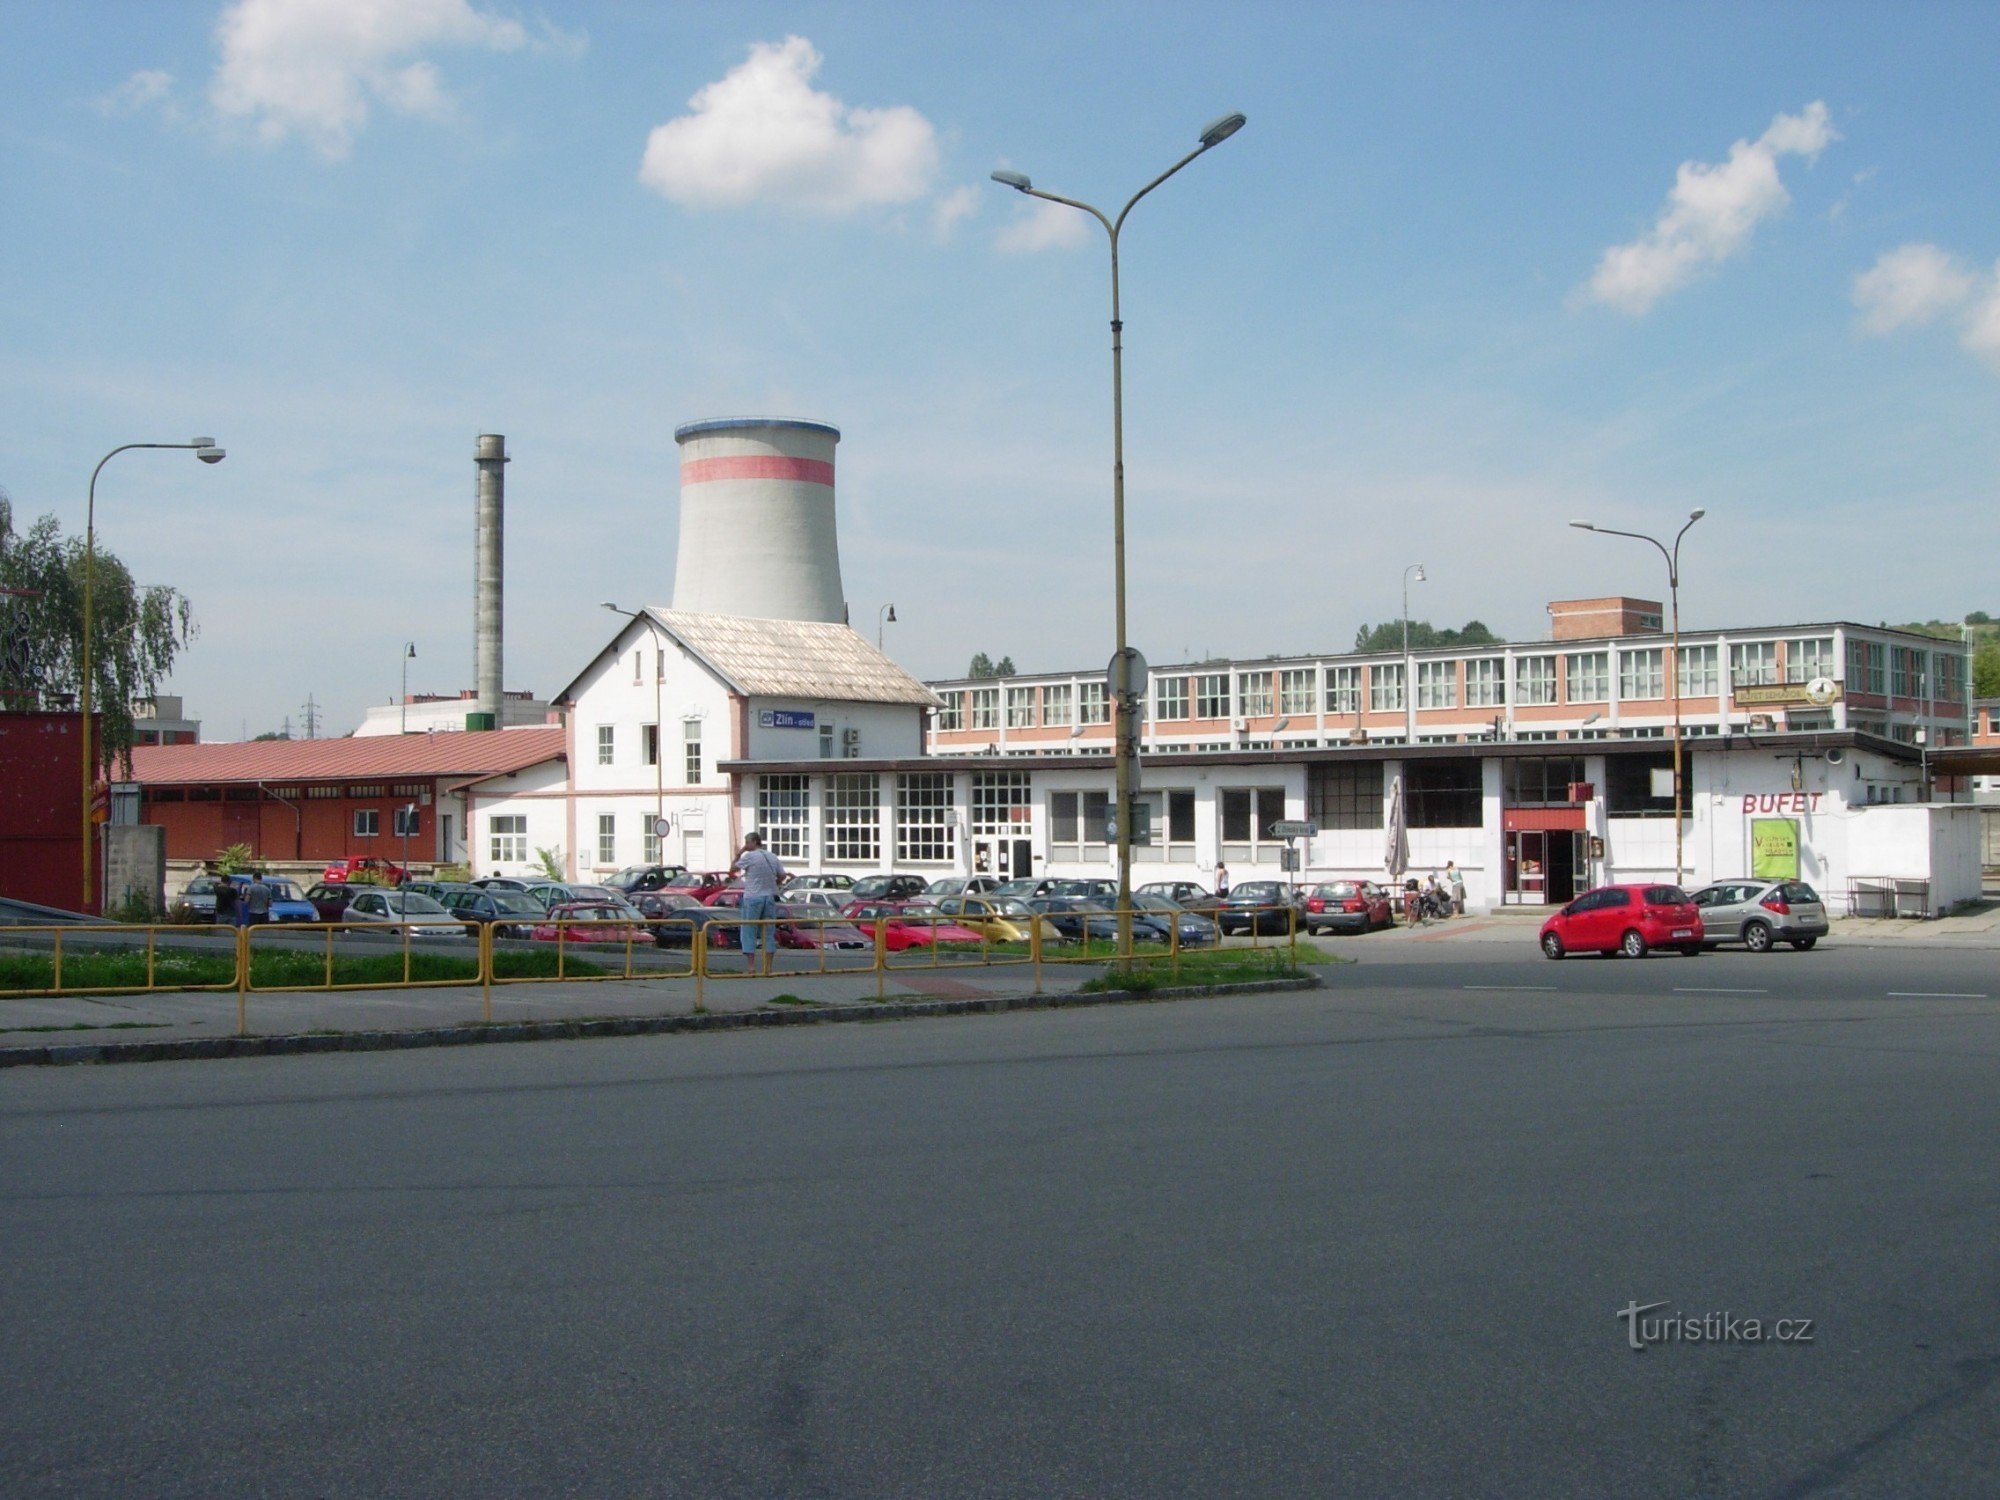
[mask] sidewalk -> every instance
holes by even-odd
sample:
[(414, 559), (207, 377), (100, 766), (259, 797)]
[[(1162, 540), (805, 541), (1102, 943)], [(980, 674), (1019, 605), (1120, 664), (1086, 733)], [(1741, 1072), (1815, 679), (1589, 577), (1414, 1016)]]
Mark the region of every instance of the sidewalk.
[[(1990, 897), (1978, 906), (1938, 919), (1832, 917), (1829, 945), (1898, 948), (1907, 944), (1965, 949), (2000, 949), (2000, 901)], [(1512, 907), (1408, 927), (1402, 926), (1371, 936), (1366, 942), (1533, 942), (1535, 932), (1553, 908), (1543, 907)]]

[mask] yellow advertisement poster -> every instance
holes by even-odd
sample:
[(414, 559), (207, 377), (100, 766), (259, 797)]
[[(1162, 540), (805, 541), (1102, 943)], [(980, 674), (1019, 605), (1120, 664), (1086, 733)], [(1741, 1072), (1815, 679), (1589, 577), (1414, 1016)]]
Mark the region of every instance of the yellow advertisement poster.
[(1752, 819), (1751, 824), (1751, 876), (1760, 879), (1797, 879), (1799, 874), (1798, 843), (1798, 823), (1790, 819)]

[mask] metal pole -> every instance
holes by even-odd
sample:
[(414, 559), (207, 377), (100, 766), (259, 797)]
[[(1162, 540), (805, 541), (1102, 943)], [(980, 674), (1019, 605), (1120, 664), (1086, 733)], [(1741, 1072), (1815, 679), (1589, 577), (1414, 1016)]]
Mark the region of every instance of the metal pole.
[(1427, 581), (1423, 564), (1407, 565), (1403, 572), (1403, 602), (1402, 625), (1404, 662), (1405, 670), (1404, 693), (1406, 704), (1406, 745), (1415, 742), (1415, 689), (1414, 666), (1410, 645), (1410, 615), (1408, 598), (1412, 572), (1418, 581)]

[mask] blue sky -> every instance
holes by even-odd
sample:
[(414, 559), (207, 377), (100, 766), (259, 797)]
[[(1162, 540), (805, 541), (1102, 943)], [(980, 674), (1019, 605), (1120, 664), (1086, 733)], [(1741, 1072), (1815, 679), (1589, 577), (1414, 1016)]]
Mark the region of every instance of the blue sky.
[(1425, 562), (1412, 614), (1536, 638), (1550, 598), (1664, 589), (1652, 549), (1567, 529), (1571, 517), (1655, 532), (1706, 506), (1684, 549), (1683, 618), (1693, 627), (2000, 612), (1993, 574), (2000, 373), (1999, 8), (1983, 5), (1009, 5), (510, 4), (503, 0), (264, 0), (53, 5), (0, 0), (0, 480), (25, 518), (52, 511), (80, 530), (90, 467), (115, 444), (214, 434), (231, 456), (212, 470), (179, 453), (121, 455), (99, 481), (100, 538), (144, 579), (184, 589), (203, 631), (169, 684), (218, 739), (299, 723), (310, 696), (336, 733), (396, 694), (407, 639), (413, 691), (471, 685), (471, 443), (484, 430), (509, 437), (507, 684), (548, 694), (567, 682), (612, 632), (598, 601), (668, 602), (677, 518), (675, 426), (708, 416), (786, 414), (838, 425), (842, 571), (858, 629), (894, 601), (888, 649), (919, 676), (957, 676), (978, 650), (1034, 671), (1094, 667), (1111, 651), (1108, 256), (1094, 224), (1034, 218), (1034, 203), (987, 181), (999, 165), (1113, 210), (1229, 109), (1250, 123), (1135, 209), (1123, 243), (1132, 640), (1153, 660), (1344, 649), (1360, 623), (1395, 618), (1404, 564)]

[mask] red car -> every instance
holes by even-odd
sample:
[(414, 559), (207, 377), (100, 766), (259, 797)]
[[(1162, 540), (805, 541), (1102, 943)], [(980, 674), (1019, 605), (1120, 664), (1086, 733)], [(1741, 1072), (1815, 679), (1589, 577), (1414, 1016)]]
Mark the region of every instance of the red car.
[(1557, 960), (1572, 952), (1618, 953), (1631, 958), (1643, 958), (1652, 947), (1672, 947), (1690, 958), (1702, 952), (1704, 932), (1701, 914), (1686, 892), (1677, 886), (1660, 884), (1621, 884), (1597, 888), (1579, 896), (1543, 922), (1539, 942), (1548, 959)]
[(953, 921), (928, 902), (866, 900), (847, 903), (841, 913), (872, 939), (878, 924), (882, 925), (884, 946), (889, 952), (948, 943), (963, 943), (978, 947), (984, 940), (981, 933)]
[(668, 879), (659, 889), (682, 891), (706, 903), (713, 893), (727, 886), (736, 878), (728, 871), (683, 871)]
[(1373, 882), (1342, 880), (1317, 885), (1307, 894), (1303, 923), (1309, 935), (1325, 929), (1340, 933), (1364, 933), (1394, 925), (1392, 908), (1388, 893)]
[[(777, 909), (777, 941), (779, 947), (799, 949), (846, 949), (873, 948), (872, 938), (842, 918), (810, 905), (781, 903)], [(710, 946), (732, 947), (739, 945), (738, 925), (730, 923), (726, 917), (712, 920), (708, 930)], [(742, 893), (739, 885), (713, 891), (707, 904), (713, 909), (729, 913), (741, 908)]]
[(402, 885), (408, 877), (405, 868), (385, 859), (369, 856), (354, 856), (338, 859), (328, 864), (323, 871), (322, 880), (333, 884), (359, 880), (391, 885)]
[(605, 903), (580, 902), (554, 905), (547, 913), (545, 921), (531, 928), (530, 936), (537, 941), (631, 945), (651, 945), (655, 940), (648, 929), (631, 921), (626, 908)]

